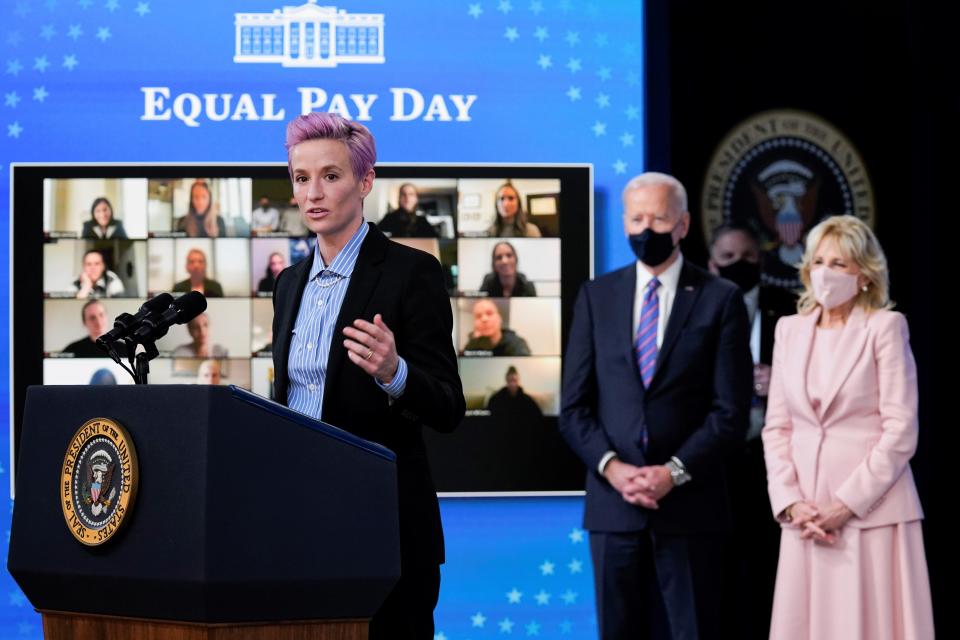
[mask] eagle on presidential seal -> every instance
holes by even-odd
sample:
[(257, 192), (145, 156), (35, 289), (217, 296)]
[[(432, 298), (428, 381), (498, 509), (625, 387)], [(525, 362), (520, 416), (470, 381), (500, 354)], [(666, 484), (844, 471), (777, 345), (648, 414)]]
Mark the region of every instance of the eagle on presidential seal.
[(109, 507), (116, 494), (116, 488), (111, 486), (112, 477), (116, 464), (105, 450), (100, 450), (92, 454), (86, 463), (86, 480), (83, 491), (84, 501), (90, 508), (94, 516), (98, 516)]

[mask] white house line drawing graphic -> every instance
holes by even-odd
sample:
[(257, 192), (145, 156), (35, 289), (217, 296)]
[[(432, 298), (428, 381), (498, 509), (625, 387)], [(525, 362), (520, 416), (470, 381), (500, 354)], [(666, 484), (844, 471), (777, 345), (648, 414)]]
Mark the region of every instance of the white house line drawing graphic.
[(310, 0), (301, 6), (285, 6), (270, 13), (235, 13), (236, 41), (234, 63), (279, 63), (286, 67), (334, 67), (340, 64), (355, 63), (384, 64), (384, 14), (351, 14), (331, 6), (317, 6), (317, 0)]

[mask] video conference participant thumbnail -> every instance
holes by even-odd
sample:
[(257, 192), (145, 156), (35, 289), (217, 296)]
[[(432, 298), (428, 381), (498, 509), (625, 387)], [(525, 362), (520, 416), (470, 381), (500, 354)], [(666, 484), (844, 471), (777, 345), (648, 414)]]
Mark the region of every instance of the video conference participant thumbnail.
[(285, 206), (281, 212), (280, 223), (278, 229), (278, 233), (284, 233), (291, 237), (309, 237), (311, 233), (304, 223), (298, 206), (295, 198), (292, 195), (286, 202)]
[(251, 221), (252, 231), (254, 235), (260, 233), (270, 233), (278, 230), (280, 219), (280, 212), (272, 203), (268, 195), (262, 194), (259, 198), (258, 203), (258, 207), (253, 210), (251, 214)]
[(487, 408), (494, 417), (520, 418), (524, 420), (536, 420), (543, 417), (542, 410), (533, 398), (527, 394), (521, 384), (520, 375), (516, 366), (509, 365), (505, 374), (505, 385), (491, 396), (487, 404)]
[(542, 233), (537, 225), (527, 220), (527, 214), (523, 208), (519, 192), (512, 184), (506, 183), (497, 189), (495, 196), (496, 207), (495, 211), (496, 215), (493, 223), (488, 230), (488, 235), (496, 237), (541, 237)]
[(188, 277), (174, 284), (172, 292), (185, 293), (189, 291), (198, 291), (208, 297), (223, 297), (223, 289), (221, 283), (207, 277), (207, 258), (204, 251), (194, 248), (187, 252), (185, 267)]
[(423, 238), (395, 238), (392, 241), (427, 253), (435, 257), (441, 264), (443, 272), (445, 288), (449, 295), (457, 295), (457, 241), (453, 239)]
[(282, 252), (273, 252), (268, 256), (267, 265), (264, 271), (264, 276), (258, 281), (256, 292), (258, 295), (265, 294), (272, 294), (276, 280), (282, 270), (288, 266), (286, 258)]
[(177, 293), (197, 291), (209, 298), (224, 297), (246, 297), (250, 295), (249, 282), (250, 240), (229, 238), (223, 239), (156, 238), (149, 241), (150, 269), (149, 279), (151, 292), (171, 291)]
[(103, 251), (98, 249), (89, 249), (84, 254), (82, 260), (82, 267), (78, 277), (74, 282), (74, 286), (77, 291), (76, 297), (79, 299), (91, 297), (112, 297), (123, 296), (125, 292), (125, 287), (118, 275), (109, 269)]
[(147, 238), (147, 180), (142, 178), (113, 179), (109, 178), (73, 178), (69, 179), (44, 179), (44, 230), (46, 237), (79, 238), (95, 240), (141, 238)]
[(43, 385), (96, 385), (133, 384), (133, 379), (120, 365), (109, 359), (95, 358), (45, 358), (43, 362)]
[(472, 328), (466, 338), (460, 355), (469, 355), (478, 354), (502, 356), (525, 356), (530, 355), (530, 349), (525, 339), (506, 326), (503, 317), (502, 306), (489, 299), (481, 299), (473, 303), (471, 308)]
[(272, 299), (268, 298), (256, 298), (251, 301), (251, 342), (250, 347), (252, 354), (260, 356), (269, 356), (272, 352), (272, 323), (274, 313)]
[(234, 385), (251, 390), (250, 368), (250, 360), (245, 358), (160, 358), (151, 361), (150, 384), (185, 384)]
[(365, 219), (376, 224), (379, 230), (391, 238), (434, 238), (453, 239), (456, 235), (457, 180), (451, 179), (439, 179), (433, 178), (413, 179), (399, 178), (395, 179), (377, 179), (370, 193), (364, 200), (363, 214)]
[(459, 237), (535, 238), (559, 236), (560, 181), (556, 179), (460, 179), (458, 183), (458, 199), (457, 212)]
[(172, 326), (164, 337), (157, 341), (156, 345), (162, 357), (181, 357), (205, 359), (212, 358), (249, 358), (251, 354), (251, 302), (250, 298), (236, 299), (208, 299), (206, 311), (186, 324)]
[(274, 389), (274, 367), (272, 357), (255, 357), (250, 360), (251, 368), (251, 390), (261, 396), (266, 397), (272, 400), (276, 400), (276, 395)]
[(526, 357), (506, 358), (496, 357), (463, 359), (461, 366), (462, 375), (465, 382), (465, 395), (471, 416), (491, 414), (495, 417), (528, 418), (558, 415), (561, 373), (559, 356), (544, 357)]
[(523, 297), (536, 296), (536, 289), (534, 284), (526, 279), (525, 275), (517, 269), (518, 260), (516, 249), (511, 243), (504, 241), (494, 245), (491, 258), (492, 271), (485, 276), (480, 288), (482, 292), (494, 297)]
[[(461, 361), (461, 375), (464, 382), (464, 391), (469, 415), (484, 415), (526, 417), (534, 415), (538, 417), (558, 415), (561, 377), (561, 359), (556, 356), (543, 357), (504, 357), (466, 358)], [(521, 406), (525, 407), (519, 411), (511, 410)], [(536, 405), (536, 411), (530, 405), (530, 401)]]
[(523, 239), (461, 238), (458, 242), (458, 254), (459, 288), (464, 296), (511, 297), (560, 297), (560, 240), (556, 238), (542, 239)]
[(189, 321), (186, 326), (191, 340), (174, 348), (171, 355), (175, 357), (200, 358), (227, 358), (227, 350), (218, 343), (214, 342), (211, 330), (209, 316), (205, 313), (201, 313)]
[(560, 300), (556, 298), (521, 298), (515, 299), (493, 298), (458, 299), (459, 330), (458, 343), (462, 356), (501, 356), (560, 355)]
[(283, 269), (307, 256), (310, 245), (300, 238), (273, 237), (269, 238), (253, 238), (250, 243), (250, 262), (251, 266), (249, 290), (253, 296), (268, 297), (272, 296), (276, 278)]
[(81, 237), (85, 239), (127, 239), (127, 235), (122, 222), (115, 218), (112, 204), (106, 197), (97, 197), (91, 207), (91, 219), (84, 222), (81, 232)]
[(56, 239), (44, 243), (44, 295), (48, 297), (84, 299), (94, 297), (141, 297), (146, 291), (146, 241), (104, 240), (97, 241)]
[(194, 238), (249, 237), (252, 211), (251, 178), (212, 178), (196, 177), (171, 180), (155, 179), (148, 180), (148, 226), (151, 237), (178, 237), (183, 236)]
[[(110, 357), (96, 345), (96, 339), (113, 328), (114, 319), (122, 313), (134, 313), (142, 302), (138, 300), (128, 299), (115, 299), (91, 298), (86, 300), (48, 299), (44, 301), (43, 326), (44, 330), (43, 349), (45, 357), (84, 358), (105, 358)], [(123, 345), (117, 347), (120, 356), (125, 356)]]
[(424, 212), (417, 207), (419, 197), (416, 186), (412, 183), (405, 183), (399, 187), (398, 207), (385, 215), (378, 224), (379, 229), (391, 237), (438, 237), (438, 232), (428, 221)]
[(445, 491), (552, 491), (576, 488), (579, 484), (583, 471), (559, 436), (556, 425), (560, 404), (561, 360), (558, 356), (542, 357), (463, 357), (459, 362), (468, 417), (452, 437), (430, 439), (428, 452), (438, 454), (432, 470)]
[[(252, 212), (251, 221), (252, 228), (251, 235), (273, 237), (279, 236), (296, 237), (309, 237), (311, 233), (304, 224), (299, 208), (293, 195), (289, 179), (263, 179), (253, 178), (252, 183), (252, 192), (259, 194), (258, 207)], [(271, 228), (265, 223), (273, 219), (272, 209), (277, 211), (277, 223)], [(264, 198), (268, 200), (264, 210)]]
[[(79, 357), (89, 358), (94, 357), (108, 357), (107, 353), (96, 344), (96, 340), (110, 330), (112, 324), (108, 321), (104, 305), (97, 299), (93, 299), (86, 302), (81, 309), (81, 318), (84, 327), (87, 331), (87, 335), (69, 344), (64, 348), (63, 352)], [(118, 344), (115, 349), (125, 352), (122, 344)], [(122, 357), (126, 353), (117, 353)]]

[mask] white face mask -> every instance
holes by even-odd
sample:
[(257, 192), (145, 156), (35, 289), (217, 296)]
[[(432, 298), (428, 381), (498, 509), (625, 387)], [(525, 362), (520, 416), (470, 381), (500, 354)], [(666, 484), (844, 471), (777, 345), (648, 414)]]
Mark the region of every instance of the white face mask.
[(858, 276), (821, 266), (810, 271), (811, 282), (815, 299), (826, 309), (832, 309), (842, 305), (856, 296), (858, 291)]

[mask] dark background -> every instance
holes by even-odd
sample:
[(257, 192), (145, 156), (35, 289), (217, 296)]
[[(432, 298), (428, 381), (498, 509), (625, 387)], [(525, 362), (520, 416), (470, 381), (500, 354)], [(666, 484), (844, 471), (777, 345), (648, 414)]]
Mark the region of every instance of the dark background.
[(944, 100), (946, 75), (937, 80), (931, 69), (957, 63), (956, 48), (948, 40), (934, 38), (919, 5), (900, 0), (879, 3), (813, 0), (808, 2), (728, 3), (705, 0), (647, 0), (647, 169), (672, 173), (687, 187), (693, 222), (683, 253), (699, 265), (707, 263), (699, 212), (702, 183), (712, 155), (722, 138), (742, 120), (767, 109), (797, 109), (821, 116), (844, 134), (861, 154), (869, 174), (875, 198), (876, 232), (889, 260), (892, 297), (909, 322), (920, 387), (920, 442), (912, 466), (926, 514), (924, 529), (937, 628), (942, 638), (950, 635), (943, 609), (946, 593), (946, 512), (942, 479), (936, 476), (946, 448), (944, 431), (956, 422), (938, 408), (937, 373), (948, 370), (934, 365), (934, 304), (945, 310), (953, 297), (935, 288), (936, 268), (932, 232), (946, 233), (934, 202), (942, 166), (932, 160), (937, 138), (942, 136), (935, 107), (948, 106), (956, 116), (956, 103)]

